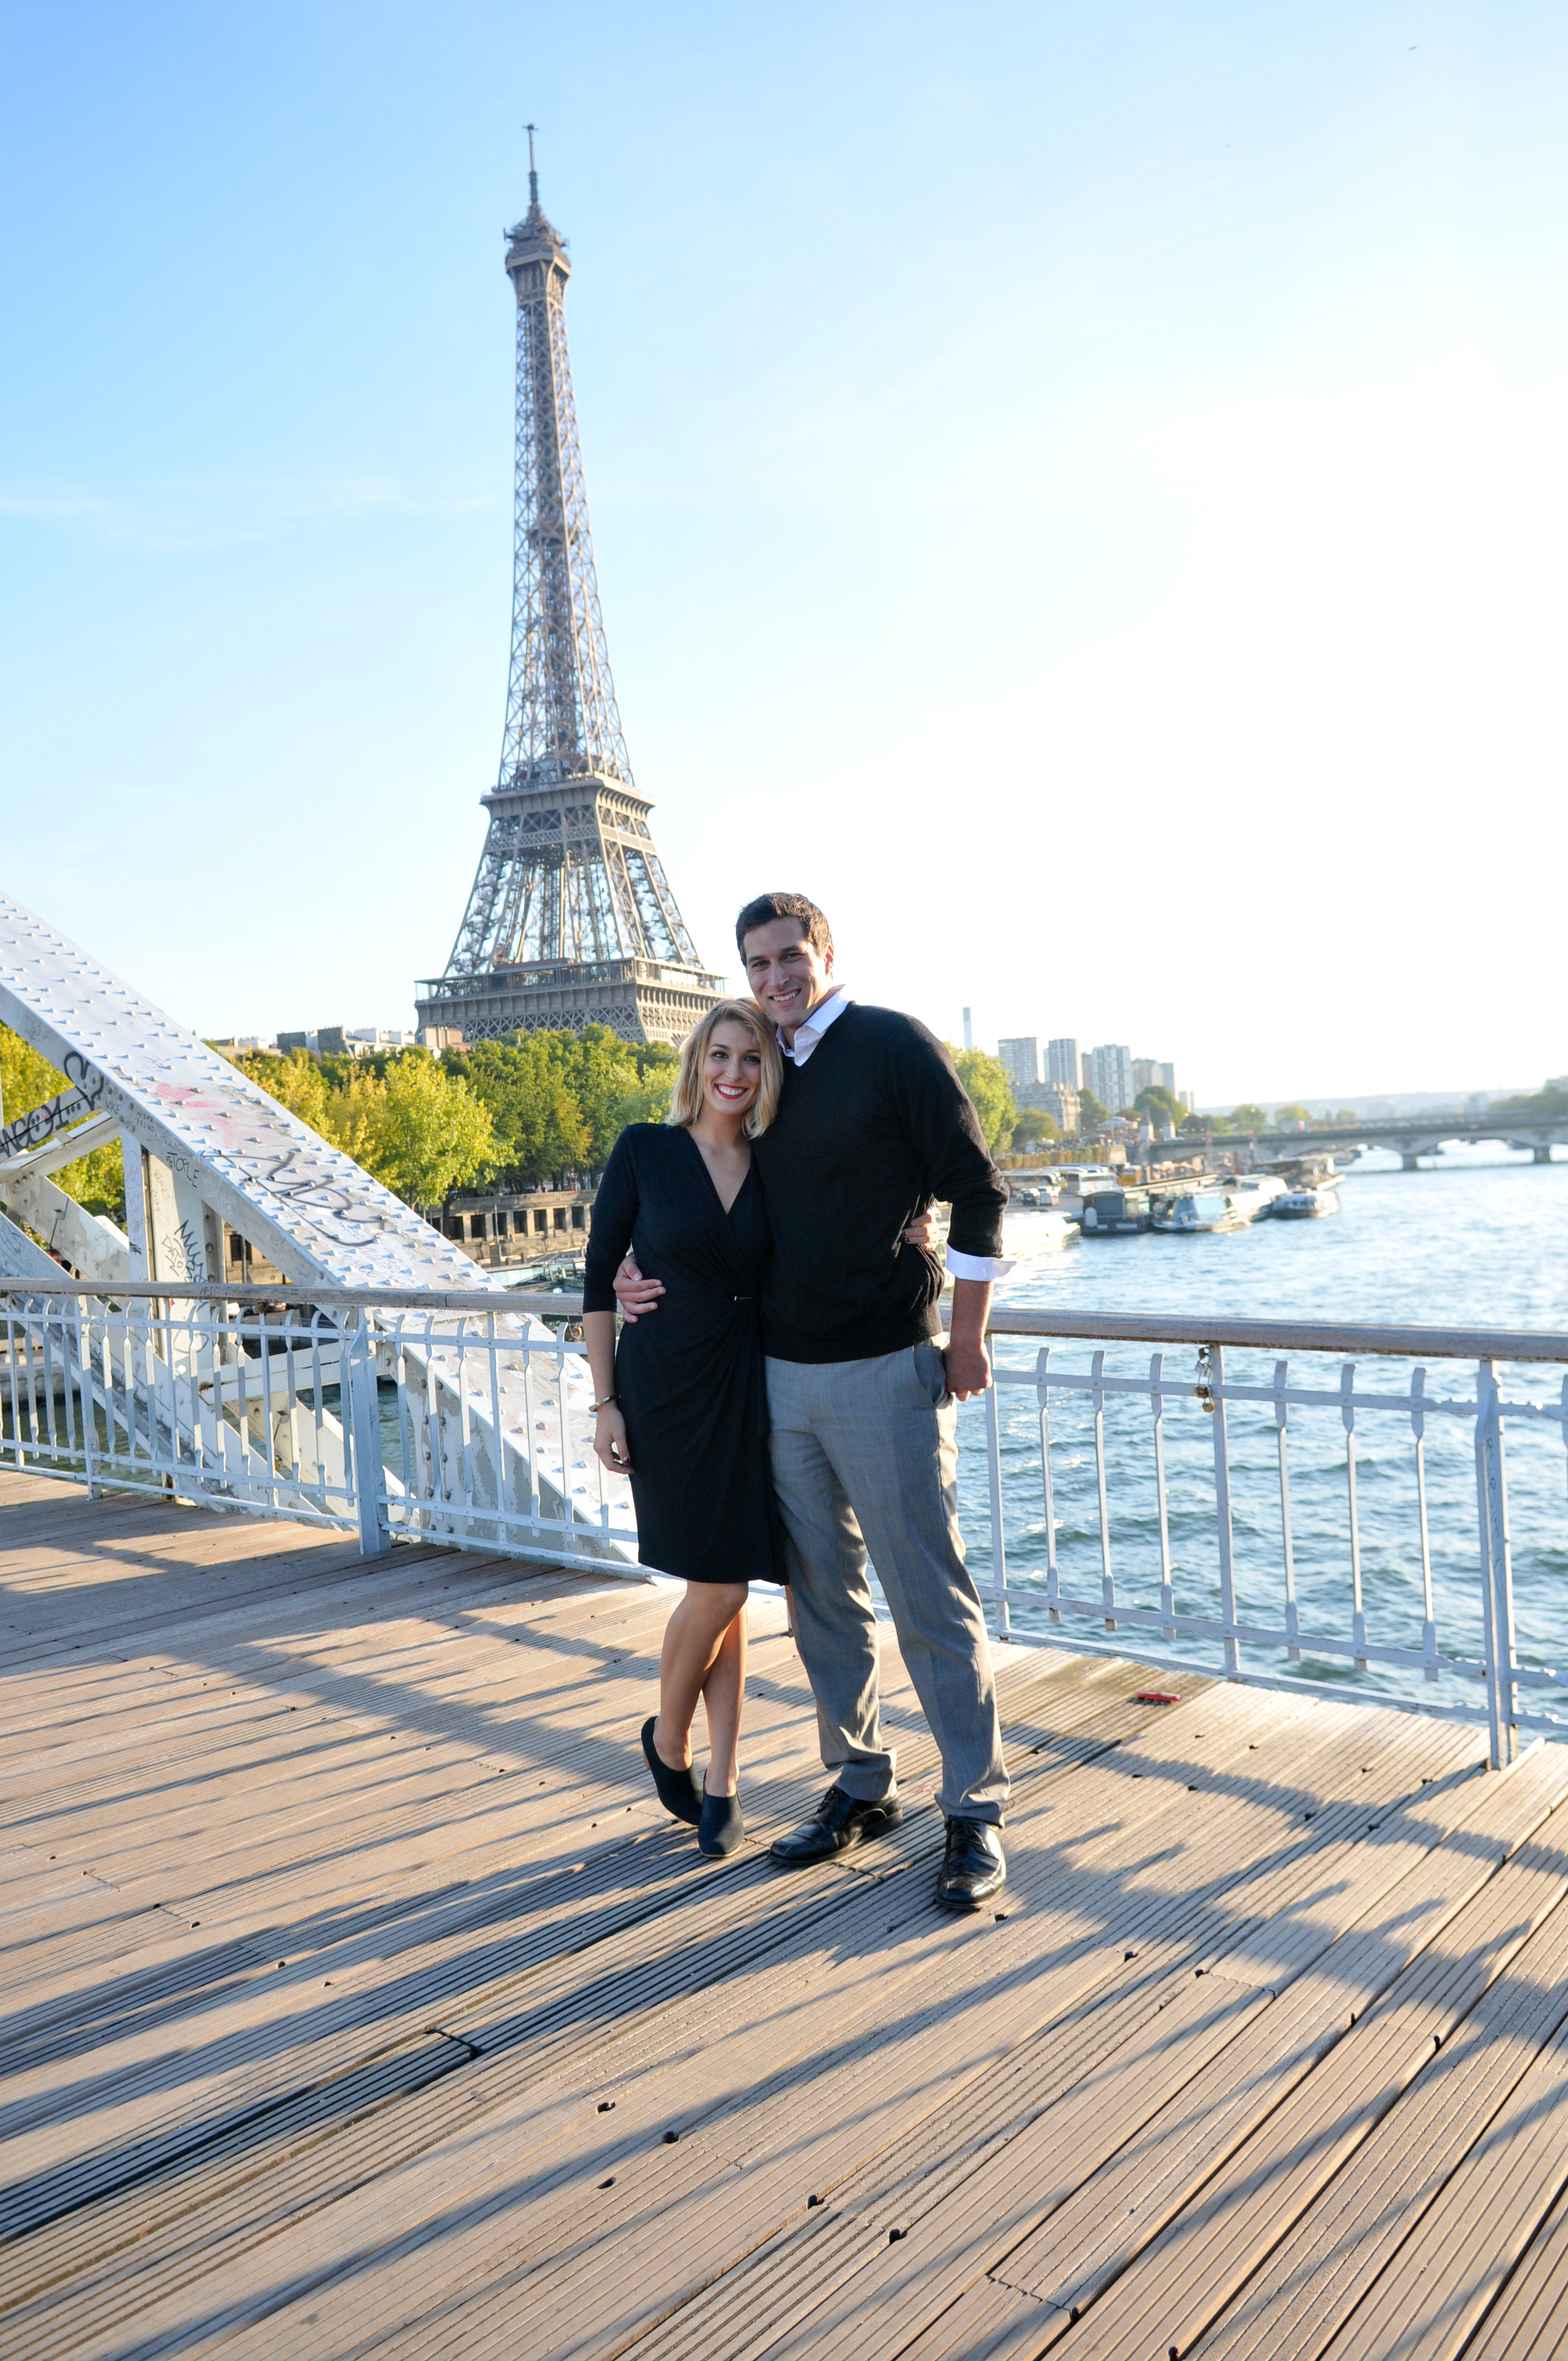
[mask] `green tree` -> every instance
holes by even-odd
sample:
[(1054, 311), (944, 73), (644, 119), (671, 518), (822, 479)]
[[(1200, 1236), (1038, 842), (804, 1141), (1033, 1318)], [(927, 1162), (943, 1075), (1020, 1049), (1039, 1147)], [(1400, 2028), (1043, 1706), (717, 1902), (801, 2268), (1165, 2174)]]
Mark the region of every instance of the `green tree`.
[(576, 1038), (565, 1033), (543, 1031), (503, 1041), (485, 1041), (460, 1059), (446, 1057), (442, 1063), (453, 1079), (466, 1079), (491, 1115), (494, 1127), (494, 1164), (506, 1187), (527, 1188), (587, 1167), (592, 1141), (567, 1072), (566, 1051)]
[(587, 1167), (593, 1173), (602, 1170), (626, 1121), (648, 1119), (639, 1115), (628, 1116), (624, 1111), (629, 1103), (641, 1101), (645, 1083), (628, 1043), (605, 1026), (594, 1024), (571, 1038), (563, 1055), (563, 1069), (587, 1135)]
[(366, 1169), (380, 1176), (376, 1162), (380, 1128), (386, 1107), (388, 1084), (385, 1077), (368, 1070), (345, 1073), (335, 1087), (328, 1089), (323, 1118), (316, 1126), (334, 1145)]
[(1255, 1103), (1244, 1103), (1234, 1109), (1231, 1120), (1236, 1131), (1250, 1132), (1266, 1128), (1268, 1125), (1267, 1110)]
[(1011, 1147), (1014, 1152), (1021, 1152), (1042, 1141), (1053, 1141), (1060, 1138), (1059, 1126), (1048, 1112), (1041, 1109), (1026, 1108), (1019, 1111), (1012, 1134)]
[(1002, 1148), (1010, 1137), (1016, 1116), (1010, 1071), (997, 1059), (977, 1049), (957, 1049), (948, 1045), (959, 1079), (976, 1111), (987, 1146), (993, 1153)]
[(1109, 1111), (1092, 1092), (1085, 1088), (1080, 1093), (1080, 1132), (1085, 1133), (1101, 1126), (1110, 1120)]
[(1135, 1102), (1135, 1112), (1140, 1115), (1147, 1114), (1157, 1129), (1168, 1120), (1179, 1126), (1185, 1119), (1186, 1110), (1172, 1092), (1162, 1085), (1151, 1085), (1140, 1092)]
[[(10, 1028), (0, 1024), (0, 1120), (7, 1123), (56, 1097), (67, 1087), (64, 1076), (38, 1051)], [(121, 1226), (125, 1220), (124, 1165), (120, 1143), (115, 1139), (49, 1174), (54, 1184), (93, 1214), (103, 1213)]]
[(1275, 1117), (1276, 1126), (1282, 1127), (1294, 1123), (1310, 1123), (1312, 1119), (1307, 1108), (1297, 1103), (1291, 1103), (1277, 1108)]
[(673, 1093), (674, 1071), (673, 1066), (667, 1069), (652, 1068), (620, 1103), (617, 1110), (618, 1122), (617, 1137), (620, 1129), (636, 1123), (663, 1124), (667, 1119)]
[(1538, 1093), (1519, 1095), (1504, 1100), (1492, 1102), (1488, 1109), (1488, 1115), (1506, 1115), (1548, 1120), (1568, 1117), (1568, 1090), (1549, 1086)]
[(249, 1079), (324, 1137), (328, 1136), (329, 1087), (322, 1067), (307, 1051), (296, 1050), (282, 1058), (258, 1053), (238, 1053), (231, 1061)]
[(41, 1053), (8, 1027), (0, 1025), (0, 1120), (8, 1123), (51, 1099), (65, 1088), (65, 1079)]
[(384, 1082), (368, 1076), (354, 1087), (362, 1092), (366, 1168), (409, 1203), (423, 1207), (443, 1202), (453, 1189), (480, 1178), (493, 1164), (497, 1140), (489, 1109), (464, 1079), (448, 1075), (425, 1051), (411, 1050), (389, 1064)]

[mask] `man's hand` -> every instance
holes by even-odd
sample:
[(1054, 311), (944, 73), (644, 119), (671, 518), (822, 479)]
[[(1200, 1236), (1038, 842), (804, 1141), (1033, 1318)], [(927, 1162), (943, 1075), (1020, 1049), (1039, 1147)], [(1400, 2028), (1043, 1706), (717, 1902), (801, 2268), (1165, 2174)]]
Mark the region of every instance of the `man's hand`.
[(960, 1345), (951, 1339), (943, 1356), (948, 1390), (959, 1400), (968, 1400), (982, 1393), (992, 1385), (992, 1374), (988, 1349), (983, 1341), (977, 1345)]
[(957, 1278), (954, 1282), (954, 1301), (949, 1324), (949, 1341), (944, 1356), (948, 1389), (958, 1400), (967, 1400), (984, 1392), (992, 1382), (985, 1332), (992, 1295), (992, 1283)]
[(933, 1241), (934, 1221), (932, 1212), (927, 1208), (918, 1215), (902, 1234), (902, 1241), (922, 1249), (930, 1249)]
[(633, 1325), (640, 1315), (656, 1310), (658, 1298), (665, 1292), (663, 1283), (654, 1279), (644, 1279), (630, 1252), (617, 1271), (613, 1288), (623, 1319)]

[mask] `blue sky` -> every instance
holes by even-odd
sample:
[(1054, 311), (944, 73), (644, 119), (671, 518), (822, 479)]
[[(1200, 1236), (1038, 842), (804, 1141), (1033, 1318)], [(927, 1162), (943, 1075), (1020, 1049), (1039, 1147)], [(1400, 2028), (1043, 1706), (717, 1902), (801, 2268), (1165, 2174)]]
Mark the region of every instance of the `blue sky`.
[(980, 1034), (1071, 1032), (1171, 1060), (1201, 1098), (1495, 1084), (1568, 1071), (1561, 969), (1563, 757), (1568, 18), (1528, 5), (816, 6), (16, 5), (1, 12), (0, 770), (6, 886), (203, 1030), (411, 1020), (411, 980), (443, 966), (476, 864), (499, 750), (509, 631), (511, 309), (499, 232), (526, 203), (524, 120), (539, 123), (543, 201), (573, 247), (570, 328), (604, 610), (629, 749), (698, 949), (726, 967), (733, 908), (762, 884), (801, 886), (830, 909), (848, 980), (955, 1035), (967, 1001)]

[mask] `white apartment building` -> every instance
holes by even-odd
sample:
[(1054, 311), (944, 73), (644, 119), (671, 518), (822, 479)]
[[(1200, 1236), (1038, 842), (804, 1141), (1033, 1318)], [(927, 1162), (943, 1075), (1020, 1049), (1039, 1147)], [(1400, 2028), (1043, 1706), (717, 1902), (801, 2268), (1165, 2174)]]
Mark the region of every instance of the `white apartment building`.
[(1113, 1116), (1131, 1107), (1135, 1096), (1131, 1052), (1127, 1045), (1101, 1045), (1089, 1052), (1085, 1060), (1087, 1086)]
[(1048, 1082), (1042, 1086), (1045, 1111), (1051, 1115), (1064, 1137), (1076, 1136), (1080, 1128), (1080, 1093), (1071, 1082)]
[(1080, 1116), (1080, 1095), (1077, 1088), (1069, 1083), (1043, 1082), (1017, 1086), (1017, 1104), (1021, 1109), (1032, 1109), (1050, 1114), (1063, 1136), (1075, 1136), (1079, 1130)]
[(1047, 1041), (1046, 1080), (1050, 1082), (1065, 1084), (1076, 1091), (1080, 1087), (1080, 1056), (1076, 1038), (1063, 1037)]
[(1008, 1071), (1015, 1089), (1032, 1087), (1040, 1081), (1037, 1037), (1017, 1037), (1000, 1040), (997, 1054), (1000, 1061)]

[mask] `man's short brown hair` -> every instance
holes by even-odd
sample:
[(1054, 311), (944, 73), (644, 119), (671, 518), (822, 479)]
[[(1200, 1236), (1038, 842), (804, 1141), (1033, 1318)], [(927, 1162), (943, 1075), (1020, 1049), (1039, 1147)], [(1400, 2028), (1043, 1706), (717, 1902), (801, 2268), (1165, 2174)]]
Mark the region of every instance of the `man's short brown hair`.
[(736, 941), (743, 964), (746, 958), (744, 944), (747, 933), (779, 918), (789, 918), (800, 921), (804, 938), (819, 953), (825, 953), (833, 948), (831, 930), (826, 916), (817, 906), (802, 895), (787, 892), (776, 892), (759, 895), (744, 906), (736, 921)]

